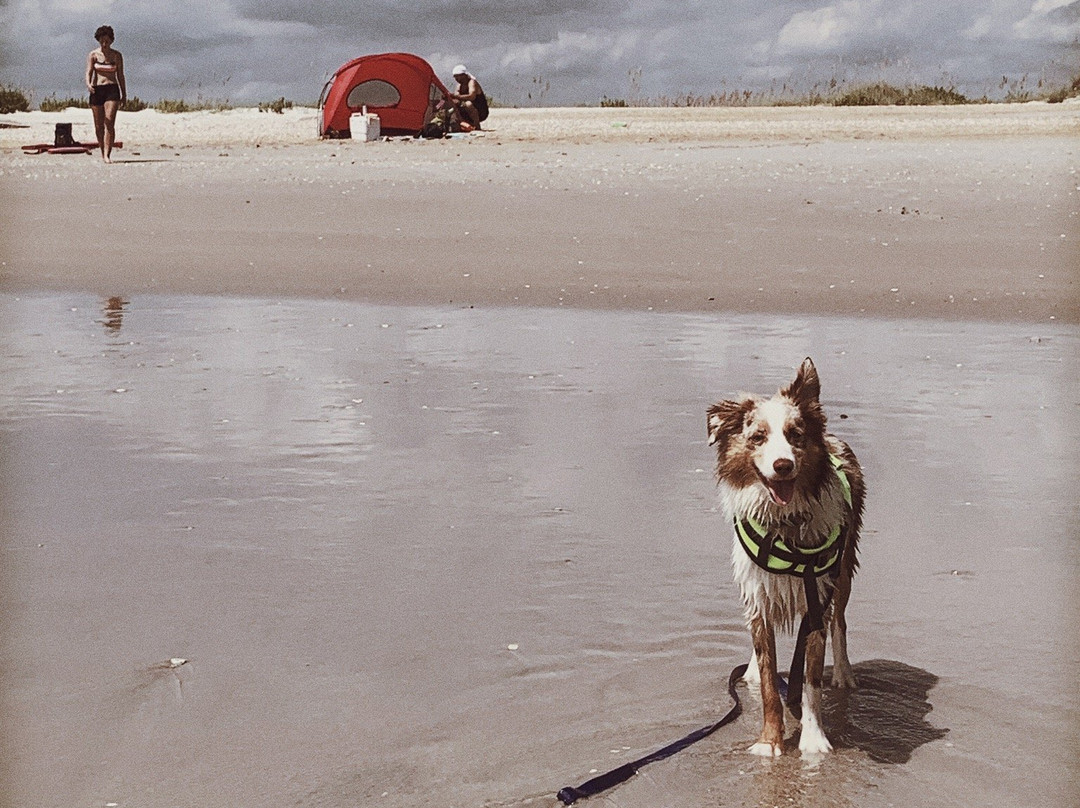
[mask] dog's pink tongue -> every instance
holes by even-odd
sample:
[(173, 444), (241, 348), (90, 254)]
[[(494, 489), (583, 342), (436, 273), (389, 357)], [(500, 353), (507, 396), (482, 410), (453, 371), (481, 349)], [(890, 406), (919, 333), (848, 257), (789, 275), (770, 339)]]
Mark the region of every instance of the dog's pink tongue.
[(780, 505), (785, 505), (789, 503), (793, 497), (795, 489), (795, 482), (792, 480), (775, 480), (769, 482), (768, 487), (773, 500)]

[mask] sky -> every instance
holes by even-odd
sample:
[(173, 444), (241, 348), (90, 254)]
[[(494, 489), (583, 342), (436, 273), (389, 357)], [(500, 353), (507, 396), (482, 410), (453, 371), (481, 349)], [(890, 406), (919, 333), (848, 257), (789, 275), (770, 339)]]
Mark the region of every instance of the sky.
[(49, 95), (65, 98), (84, 94), (83, 75), (95, 28), (105, 23), (116, 29), (116, 48), (124, 54), (129, 93), (150, 102), (164, 99), (205, 100), (247, 106), (283, 97), (297, 103), (315, 103), (326, 80), (346, 61), (371, 52), (408, 51), (426, 58), (446, 84), (453, 66), (464, 62), (495, 102), (508, 106), (597, 105), (602, 98), (655, 103), (741, 91), (778, 95), (826, 88), (833, 80), (847, 86), (879, 81), (950, 86), (973, 97), (1002, 98), (1008, 91), (1038, 91), (1040, 82), (1055, 89), (1080, 74), (1080, 0), (589, 0), (86, 0), (0, 0), (0, 83), (28, 91), (36, 102)]

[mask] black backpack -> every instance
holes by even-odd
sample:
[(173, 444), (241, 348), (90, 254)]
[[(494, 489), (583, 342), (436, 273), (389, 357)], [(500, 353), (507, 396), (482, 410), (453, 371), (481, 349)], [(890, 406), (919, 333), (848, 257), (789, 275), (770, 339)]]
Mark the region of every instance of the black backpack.
[(72, 135), (72, 123), (55, 123), (54, 147), (67, 147), (77, 145)]
[(447, 110), (439, 110), (432, 118), (421, 130), (421, 137), (428, 139), (440, 139), (446, 137), (450, 129), (449, 122), (449, 116)]

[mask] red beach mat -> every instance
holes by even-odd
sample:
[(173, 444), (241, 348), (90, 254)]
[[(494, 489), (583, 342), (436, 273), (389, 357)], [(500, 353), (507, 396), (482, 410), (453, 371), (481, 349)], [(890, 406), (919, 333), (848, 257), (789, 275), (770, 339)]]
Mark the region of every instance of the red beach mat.
[[(99, 142), (87, 142), (65, 147), (58, 147), (51, 143), (29, 144), (21, 147), (24, 152), (28, 154), (39, 154), (43, 153), (60, 154), (85, 153), (99, 147)], [(114, 148), (118, 149), (123, 147), (123, 143), (119, 141), (113, 144)]]

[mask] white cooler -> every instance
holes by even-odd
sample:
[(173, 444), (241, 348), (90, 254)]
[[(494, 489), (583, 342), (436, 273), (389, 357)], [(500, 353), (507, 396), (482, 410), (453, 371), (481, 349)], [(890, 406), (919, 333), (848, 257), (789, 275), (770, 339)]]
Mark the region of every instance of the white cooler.
[(350, 117), (350, 130), (352, 139), (368, 142), (378, 140), (381, 132), (381, 124), (378, 115), (366, 112), (366, 107), (361, 113), (353, 113)]

